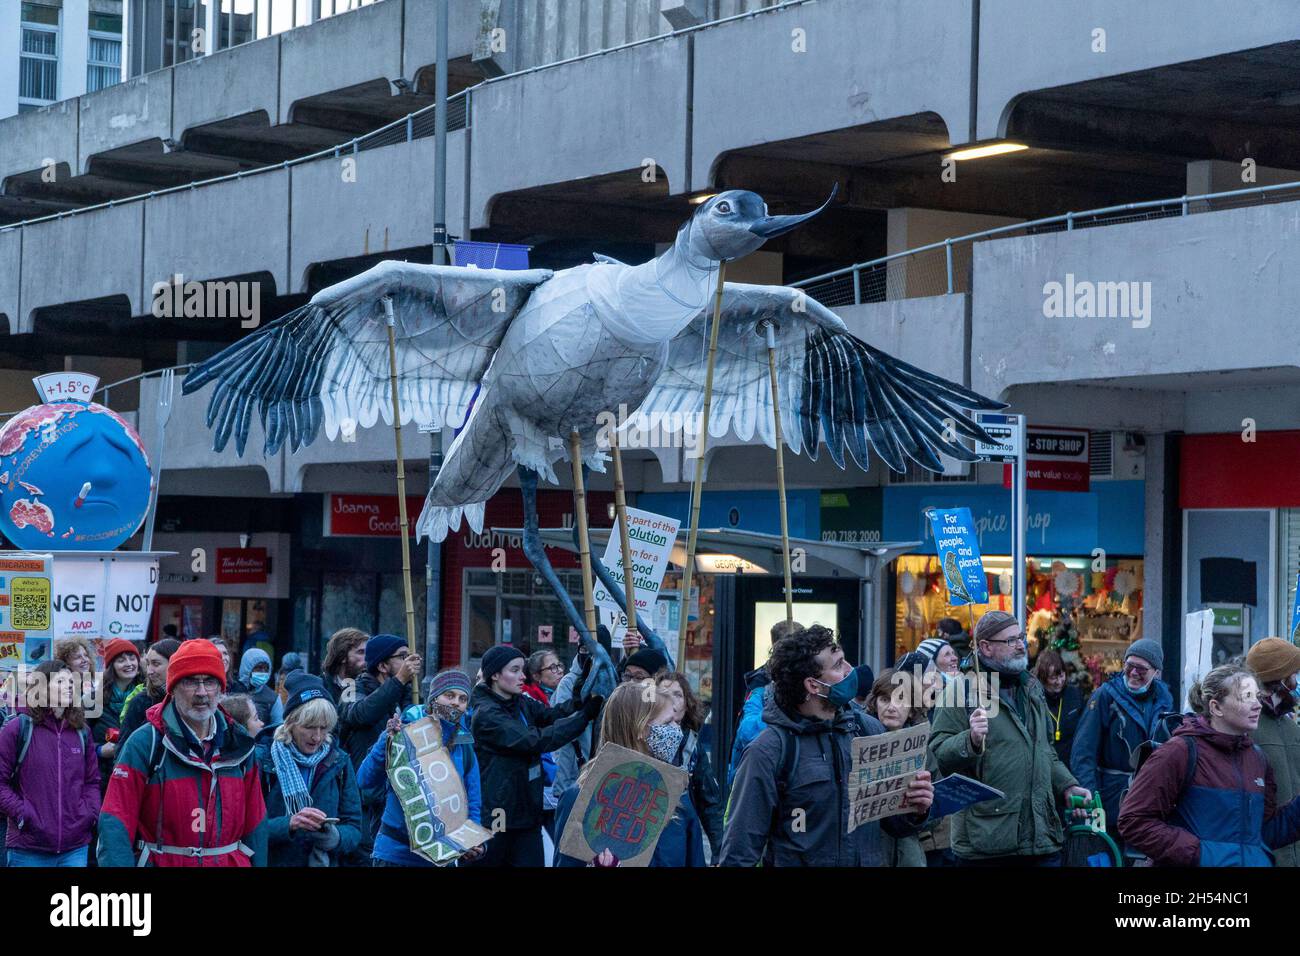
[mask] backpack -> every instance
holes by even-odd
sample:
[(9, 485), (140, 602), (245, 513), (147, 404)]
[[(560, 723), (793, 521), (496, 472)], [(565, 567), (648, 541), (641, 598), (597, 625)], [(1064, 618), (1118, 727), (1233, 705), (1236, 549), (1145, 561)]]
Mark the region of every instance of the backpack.
[[(19, 741), (17, 753), (10, 777), (9, 783), (11, 788), (16, 787), (21, 766), (28, 752), (33, 734), (34, 725), (30, 715), (25, 713), (15, 715), (19, 725)], [(88, 729), (84, 726), (78, 729), (83, 749), (90, 746)]]

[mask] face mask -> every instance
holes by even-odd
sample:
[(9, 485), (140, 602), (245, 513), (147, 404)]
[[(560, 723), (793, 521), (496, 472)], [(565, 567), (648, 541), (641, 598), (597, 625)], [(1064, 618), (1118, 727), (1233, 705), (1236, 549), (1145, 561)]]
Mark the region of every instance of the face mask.
[(685, 733), (678, 725), (669, 723), (650, 727), (647, 743), (652, 756), (667, 763), (673, 763), (680, 748)]
[(454, 725), (460, 723), (461, 713), (459, 709), (453, 705), (435, 703), (432, 708), (434, 714), (441, 720)]
[(856, 669), (850, 669), (845, 677), (833, 685), (817, 680), (822, 685), (829, 688), (829, 694), (816, 696), (822, 696), (831, 704), (837, 707), (845, 706), (857, 696), (858, 682)]
[(269, 672), (255, 672), (251, 674), (250, 682), (253, 690), (257, 690), (266, 685), (270, 677)]

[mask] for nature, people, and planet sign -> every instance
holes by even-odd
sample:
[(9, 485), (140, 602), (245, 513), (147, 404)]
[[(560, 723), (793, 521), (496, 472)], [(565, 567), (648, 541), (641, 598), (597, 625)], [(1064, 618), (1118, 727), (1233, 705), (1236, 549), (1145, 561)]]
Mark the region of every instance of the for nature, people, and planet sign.
[(559, 849), (562, 854), (582, 860), (591, 860), (608, 848), (622, 866), (648, 866), (660, 837), (673, 816), (689, 781), (688, 775), (682, 770), (638, 752), (606, 742), (584, 773), (581, 787), (561, 837)]
[(968, 507), (949, 509), (931, 508), (927, 513), (932, 528), (937, 556), (940, 560), (951, 603), (955, 605), (988, 603), (989, 597), (986, 579), (971, 511)]
[(464, 784), (443, 741), (439, 721), (430, 715), (406, 725), (389, 740), (386, 768), (389, 780), (401, 803), (412, 851), (436, 864), (446, 865), (492, 837), (490, 832), (469, 819), (468, 806)]
[(930, 724), (925, 722), (892, 732), (853, 739), (851, 746), (851, 764), (848, 785), (849, 807), (848, 832), (852, 832), (860, 826), (887, 817), (911, 812), (912, 808), (904, 804), (908, 787), (917, 773), (925, 768)]

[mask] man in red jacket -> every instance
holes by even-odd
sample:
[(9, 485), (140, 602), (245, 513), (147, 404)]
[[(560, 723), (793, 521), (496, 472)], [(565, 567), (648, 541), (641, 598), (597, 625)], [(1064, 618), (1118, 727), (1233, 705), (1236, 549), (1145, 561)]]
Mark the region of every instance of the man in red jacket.
[(169, 660), (165, 699), (148, 710), (146, 724), (126, 742), (112, 774), (99, 822), (98, 862), (102, 866), (262, 866), (266, 864), (265, 809), (259, 770), (254, 755), (253, 740), (222, 712), (217, 704), (226, 682), (221, 653), (207, 640), (185, 641)]

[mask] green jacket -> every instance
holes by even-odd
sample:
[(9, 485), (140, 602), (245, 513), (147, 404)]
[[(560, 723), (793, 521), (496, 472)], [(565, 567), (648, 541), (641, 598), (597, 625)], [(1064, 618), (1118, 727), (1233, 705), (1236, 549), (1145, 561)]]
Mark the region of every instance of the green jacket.
[(997, 715), (990, 718), (983, 753), (976, 753), (970, 742), (968, 714), (976, 708), (973, 692), (968, 706), (954, 706), (953, 690), (971, 686), (958, 681), (950, 684), (933, 715), (929, 749), (942, 775), (961, 773), (1005, 792), (1005, 798), (979, 804), (952, 816), (951, 845), (955, 854), (962, 859), (983, 859), (1017, 855), (1038, 856), (1059, 852), (1063, 845), (1063, 829), (1057, 809), (1065, 790), (1078, 783), (1058, 757), (1053, 745), (1051, 724), (1041, 684), (1025, 672), (1012, 678), (1000, 674), (1000, 680), (1016, 682), (1016, 698), (1025, 715), (1023, 720), (1000, 700)]
[[(1273, 708), (1266, 702), (1261, 714), (1257, 729), (1251, 735), (1254, 741), (1263, 751), (1273, 771), (1276, 787), (1276, 798), (1278, 806), (1283, 806), (1300, 792), (1300, 726), (1288, 716), (1275, 714)], [(1300, 864), (1295, 843), (1274, 850), (1275, 865), (1281, 867), (1294, 867)]]

